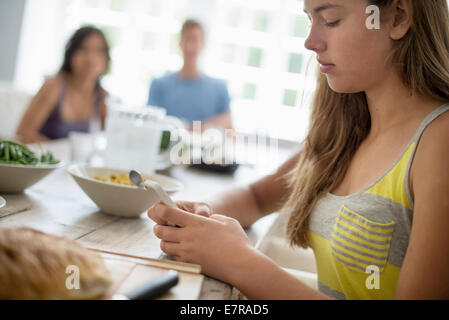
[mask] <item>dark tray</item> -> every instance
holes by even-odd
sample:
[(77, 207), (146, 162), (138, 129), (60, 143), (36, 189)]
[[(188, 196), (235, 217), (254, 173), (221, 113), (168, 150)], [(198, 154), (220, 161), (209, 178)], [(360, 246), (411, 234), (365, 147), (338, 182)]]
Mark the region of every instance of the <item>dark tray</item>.
[(238, 163), (226, 164), (220, 165), (222, 164), (206, 164), (202, 160), (200, 164), (191, 164), (190, 167), (193, 168), (206, 171), (220, 173), (229, 174), (233, 174), (238, 169), (240, 165)]

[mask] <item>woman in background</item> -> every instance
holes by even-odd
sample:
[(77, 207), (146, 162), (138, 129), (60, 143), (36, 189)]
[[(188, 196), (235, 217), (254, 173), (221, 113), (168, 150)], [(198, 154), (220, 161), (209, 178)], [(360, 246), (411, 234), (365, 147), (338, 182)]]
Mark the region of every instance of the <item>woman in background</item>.
[(107, 71), (110, 59), (109, 48), (105, 36), (100, 30), (93, 27), (82, 27), (76, 31), (67, 44), (62, 67), (56, 76), (48, 78), (30, 104), (22, 119), (17, 131), (18, 139), (25, 143), (35, 143), (55, 139), (66, 138), (71, 131), (84, 132), (89, 132), (92, 120), (97, 119), (103, 128), (106, 111), (105, 104), (106, 91), (100, 86), (100, 79)]

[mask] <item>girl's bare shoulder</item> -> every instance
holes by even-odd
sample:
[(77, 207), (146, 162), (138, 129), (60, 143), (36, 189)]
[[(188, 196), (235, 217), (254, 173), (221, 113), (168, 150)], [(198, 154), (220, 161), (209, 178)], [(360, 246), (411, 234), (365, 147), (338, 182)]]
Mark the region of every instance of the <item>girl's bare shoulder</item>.
[(62, 83), (63, 81), (62, 76), (58, 74), (58, 75), (51, 76), (47, 76), (39, 92), (40, 95), (47, 100), (56, 100), (62, 87)]
[(432, 162), (434, 162), (438, 159), (442, 157), (443, 154), (449, 154), (449, 110), (439, 116), (428, 125), (423, 134), (419, 143), (417, 152), (416, 157), (418, 161), (424, 164), (423, 169)]
[[(439, 143), (443, 143), (448, 145), (449, 129), (449, 109), (443, 113), (432, 122), (425, 131), (422, 138), (424, 140), (429, 140), (434, 141), (439, 144)], [(449, 106), (449, 102), (447, 105)]]
[(46, 75), (45, 80), (43, 86), (44, 87), (45, 87), (49, 90), (59, 90), (61, 87), (64, 80), (64, 76), (60, 74), (55, 74), (57, 75), (47, 76)]

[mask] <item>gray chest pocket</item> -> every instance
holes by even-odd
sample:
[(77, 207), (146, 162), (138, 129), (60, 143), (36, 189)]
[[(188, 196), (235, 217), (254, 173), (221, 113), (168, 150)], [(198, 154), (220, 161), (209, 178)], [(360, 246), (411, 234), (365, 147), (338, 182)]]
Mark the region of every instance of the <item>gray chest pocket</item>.
[(340, 209), (336, 218), (332, 233), (331, 246), (331, 251), (334, 258), (352, 271), (365, 273), (367, 267), (376, 266), (382, 272), (387, 262), (392, 236), (395, 226), (395, 222), (383, 223), (372, 221), (343, 205)]

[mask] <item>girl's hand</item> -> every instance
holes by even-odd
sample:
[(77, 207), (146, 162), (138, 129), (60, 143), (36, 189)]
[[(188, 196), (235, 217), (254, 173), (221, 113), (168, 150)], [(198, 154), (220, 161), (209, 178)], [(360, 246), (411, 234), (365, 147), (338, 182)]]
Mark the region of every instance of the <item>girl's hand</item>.
[[(247, 236), (243, 229), (237, 220), (225, 216), (212, 214), (208, 217), (191, 213), (182, 209), (172, 208), (163, 204), (158, 204), (148, 210), (148, 216), (157, 223), (154, 227), (154, 233), (161, 241), (160, 246), (162, 251), (172, 256), (175, 260), (197, 264), (201, 265), (203, 273), (226, 282), (231, 283), (230, 276), (238, 272), (241, 264), (240, 259), (246, 256), (253, 249)], [(169, 222), (180, 227), (173, 227), (167, 226), (165, 222)]]
[(210, 205), (204, 202), (195, 202), (181, 201), (177, 201), (176, 204), (180, 209), (188, 212), (197, 214), (206, 217), (210, 217), (212, 214), (212, 209)]
[[(210, 217), (212, 214), (212, 210), (211, 206), (204, 202), (196, 202), (180, 201), (176, 201), (175, 203), (179, 209), (183, 210), (184, 211), (206, 217)], [(163, 225), (168, 225), (168, 221), (165, 220), (158, 216), (154, 215), (150, 216), (150, 210), (152, 210), (152, 207), (148, 212), (148, 216), (154, 221), (158, 224)]]

